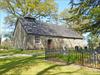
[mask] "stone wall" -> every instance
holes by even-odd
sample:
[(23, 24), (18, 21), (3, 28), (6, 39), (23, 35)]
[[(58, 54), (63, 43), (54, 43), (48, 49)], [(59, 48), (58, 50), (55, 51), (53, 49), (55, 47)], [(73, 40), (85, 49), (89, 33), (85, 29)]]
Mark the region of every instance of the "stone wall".
[(27, 40), (27, 49), (44, 49), (48, 47), (48, 39), (51, 39), (52, 41), (52, 48), (55, 49), (61, 49), (66, 47), (67, 48), (75, 48), (75, 46), (77, 46), (84, 47), (85, 45), (84, 46), (84, 41), (81, 39), (72, 39), (64, 38), (54, 37), (44, 36), (40, 36), (40, 42), (39, 43), (35, 43), (35, 36), (32, 35), (28, 35), (30, 36), (26, 36), (28, 37)]
[(26, 49), (26, 41), (27, 35), (23, 28), (24, 27), (22, 27), (20, 22), (18, 22), (14, 33), (14, 47), (20, 49)]

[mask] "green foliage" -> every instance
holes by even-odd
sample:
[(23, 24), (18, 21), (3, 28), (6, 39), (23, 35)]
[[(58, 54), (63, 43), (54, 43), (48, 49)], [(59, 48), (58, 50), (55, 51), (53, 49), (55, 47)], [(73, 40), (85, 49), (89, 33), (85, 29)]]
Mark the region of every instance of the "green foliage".
[(78, 59), (79, 55), (72, 54), (64, 55), (60, 54), (59, 56), (58, 54), (58, 58), (59, 58), (68, 63), (68, 64), (71, 63), (75, 63)]
[(91, 34), (91, 32), (88, 36), (88, 40), (87, 38), (88, 42), (88, 44), (91, 49), (95, 49), (97, 46), (98, 48), (98, 46), (100, 42), (100, 37), (99, 39), (100, 36), (99, 36), (95, 34)]
[(60, 18), (67, 21), (67, 20), (73, 16), (75, 15), (69, 11), (71, 11), (71, 9), (63, 9), (65, 10), (61, 12), (59, 16), (60, 16)]
[(87, 53), (83, 52), (85, 53), (81, 53), (74, 51), (70, 51), (69, 53), (65, 55), (63, 54), (58, 54), (56, 57), (61, 60), (62, 60), (68, 64), (77, 63), (83, 64), (82, 63), (84, 62), (84, 60), (91, 57), (91, 54)]
[(59, 16), (62, 21), (66, 21), (64, 23), (67, 28), (73, 28), (74, 24), (73, 21), (69, 21), (69, 19), (75, 14), (71, 13), (70, 14), (70, 9), (65, 9), (65, 10), (61, 12)]
[(76, 0), (71, 0), (72, 8), (71, 12), (75, 14), (70, 18), (70, 19), (74, 21), (76, 24), (76, 28), (75, 29), (82, 32), (82, 33), (86, 32), (90, 32), (94, 34), (96, 33), (97, 35), (100, 30), (100, 1), (98, 0), (80, 0), (77, 2), (74, 1)]
[(56, 6), (56, 2), (55, 4), (54, 0), (45, 0), (45, 1), (41, 3), (41, 1), (36, 8), (34, 9), (36, 9), (36, 13), (41, 15), (42, 16), (47, 16), (51, 14), (51, 13), (55, 13), (57, 11)]

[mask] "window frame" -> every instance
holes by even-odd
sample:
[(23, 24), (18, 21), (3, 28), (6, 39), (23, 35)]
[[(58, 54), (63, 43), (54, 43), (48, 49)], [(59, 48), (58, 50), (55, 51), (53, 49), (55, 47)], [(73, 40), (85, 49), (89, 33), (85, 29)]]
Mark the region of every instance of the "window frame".
[(40, 43), (40, 36), (39, 35), (35, 35), (35, 43)]

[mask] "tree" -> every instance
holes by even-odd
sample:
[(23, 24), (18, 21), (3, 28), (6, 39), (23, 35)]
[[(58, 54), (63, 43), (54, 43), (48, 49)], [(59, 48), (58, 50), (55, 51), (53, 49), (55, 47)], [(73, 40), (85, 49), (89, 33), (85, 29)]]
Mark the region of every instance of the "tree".
[(3, 10), (4, 10), (9, 14), (6, 18), (6, 23), (13, 25), (14, 22), (15, 24), (16, 18), (21, 17), (28, 16), (26, 15), (31, 16), (37, 18), (42, 17), (40, 16), (44, 17), (48, 16), (52, 13), (56, 12), (57, 11), (56, 8), (56, 2), (55, 4), (54, 0), (0, 0), (0, 9)]
[(61, 12), (59, 16), (60, 18), (60, 20), (62, 20), (66, 27), (69, 28), (74, 28), (74, 24), (73, 21), (69, 21), (69, 20), (73, 15), (73, 13), (70, 13), (70, 9), (63, 9), (65, 10)]
[[(0, 29), (0, 44), (1, 46), (2, 38), (2, 29)], [(0, 25), (0, 27), (1, 27), (1, 26)]]
[(96, 34), (94, 34), (90, 33), (87, 38), (89, 48), (93, 49), (97, 48), (100, 42), (100, 39), (98, 35)]
[(9, 33), (5, 33), (4, 36), (6, 39), (13, 40), (13, 32), (7, 32)]
[(0, 37), (0, 46), (1, 44), (1, 35)]
[(96, 33), (97, 35), (99, 31), (100, 33), (100, 0), (81, 0), (77, 1), (75, 0), (71, 0), (71, 3), (70, 1), (72, 8), (71, 6), (72, 10), (70, 12), (75, 14), (69, 19), (75, 22), (77, 26), (76, 28), (77, 30), (82, 32), (82, 33), (86, 32), (90, 32), (94, 34)]

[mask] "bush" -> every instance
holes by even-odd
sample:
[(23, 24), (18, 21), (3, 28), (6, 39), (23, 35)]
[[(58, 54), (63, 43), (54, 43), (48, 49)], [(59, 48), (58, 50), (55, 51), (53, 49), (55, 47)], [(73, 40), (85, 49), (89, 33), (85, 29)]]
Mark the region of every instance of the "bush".
[(72, 54), (64, 55), (60, 54), (56, 56), (58, 57), (56, 58), (58, 58), (68, 63), (68, 64), (75, 63), (77, 60), (78, 62), (79, 56), (79, 55)]

